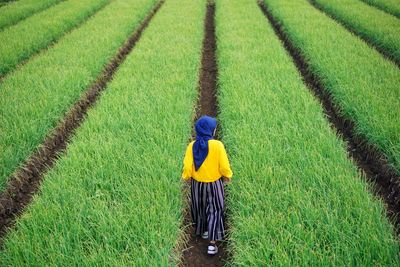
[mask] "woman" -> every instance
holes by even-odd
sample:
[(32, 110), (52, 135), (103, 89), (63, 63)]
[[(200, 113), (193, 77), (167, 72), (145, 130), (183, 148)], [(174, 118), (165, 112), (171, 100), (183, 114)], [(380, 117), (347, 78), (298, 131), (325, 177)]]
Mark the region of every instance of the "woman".
[(195, 233), (210, 241), (207, 252), (210, 255), (215, 255), (218, 251), (216, 244), (216, 240), (222, 240), (224, 236), (224, 195), (223, 180), (227, 182), (231, 179), (232, 173), (226, 152), (223, 143), (214, 139), (217, 123), (216, 119), (208, 116), (203, 116), (195, 123), (196, 136), (196, 140), (190, 143), (186, 150), (182, 178), (191, 182), (191, 211), (193, 222), (195, 226)]

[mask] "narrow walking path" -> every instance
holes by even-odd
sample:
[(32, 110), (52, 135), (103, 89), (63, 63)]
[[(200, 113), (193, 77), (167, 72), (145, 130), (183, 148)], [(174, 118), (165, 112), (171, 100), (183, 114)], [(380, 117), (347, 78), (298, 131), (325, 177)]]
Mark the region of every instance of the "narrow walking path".
[[(205, 33), (204, 31), (203, 49), (199, 81), (199, 97), (196, 109), (196, 116), (195, 120), (203, 115), (208, 115), (213, 117), (217, 117), (218, 105), (216, 94), (217, 92), (217, 77), (218, 71), (216, 59), (216, 47), (215, 24), (215, 3), (208, 3), (204, 25)], [(209, 241), (195, 236), (193, 227), (189, 226), (192, 222), (189, 205), (187, 205), (187, 210), (185, 212), (184, 224), (186, 226), (186, 235), (189, 239), (183, 251), (182, 266), (223, 266), (227, 258), (226, 246), (226, 242), (218, 242), (219, 253), (214, 256), (208, 256), (206, 250)], [(216, 136), (218, 140), (218, 128)]]

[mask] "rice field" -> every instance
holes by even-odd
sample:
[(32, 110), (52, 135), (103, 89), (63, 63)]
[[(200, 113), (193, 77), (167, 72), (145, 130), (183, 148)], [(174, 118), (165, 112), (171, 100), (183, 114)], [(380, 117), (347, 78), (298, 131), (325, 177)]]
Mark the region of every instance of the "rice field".
[(399, 18), (400, 18), (400, 6), (397, 0), (361, 0), (364, 2), (370, 5), (382, 10)]
[[(187, 190), (180, 178), (184, 150), (193, 133), (193, 121), (200, 108), (218, 114), (219, 137), (225, 144), (234, 174), (232, 182), (226, 186), (228, 236), (223, 246), (228, 252), (212, 258), (212, 266), (400, 266), (399, 224), (391, 216), (400, 214), (388, 206), (387, 198), (400, 199), (397, 191), (384, 195), (386, 191), (379, 189), (363, 165), (353, 158), (340, 130), (331, 124), (323, 103), (313, 94), (296, 58), (287, 49), (287, 44), (299, 51), (298, 55), (332, 100), (342, 117), (354, 124), (354, 138), (376, 148), (395, 173), (390, 183), (400, 184), (400, 70), (396, 62), (400, 46), (398, 21), (395, 2), (388, 0), (364, 1), (286, 0), (191, 0), (83, 0), (50, 1), (20, 0), (0, 5), (0, 172), (0, 266), (202, 266), (211, 262), (203, 252), (183, 253), (188, 249)], [(202, 98), (208, 91), (203, 72), (216, 74), (216, 101), (208, 103)], [(60, 137), (66, 145), (55, 144), (54, 156), (49, 154), (46, 141), (59, 131), (69, 133)], [(78, 100), (88, 106), (83, 113), (82, 122), (67, 127), (68, 119), (79, 111)], [(205, 64), (203, 56), (206, 50), (216, 57), (217, 68)], [(215, 32), (216, 47), (204, 45), (209, 31)], [(214, 24), (205, 22), (210, 6), (215, 7)], [(98, 97), (90, 97), (91, 90), (98, 87)]]
[[(325, 15), (315, 8), (306, 0), (292, 1), (266, 0), (265, 2), (276, 19), (284, 28), (290, 40), (302, 53), (309, 63), (311, 71), (318, 74), (319, 78), (328, 92), (330, 92), (337, 106), (339, 106), (344, 117), (350, 118), (356, 123), (356, 134), (365, 137), (369, 143), (374, 144), (384, 152), (400, 174), (400, 115), (400, 108), (399, 104), (400, 94), (399, 86), (400, 82), (399, 68), (394, 64), (386, 59), (378, 52), (348, 31), (337, 22)], [(303, 16), (295, 16), (299, 11)], [(321, 36), (327, 36), (323, 40)]]
[[(324, 118), (321, 107), (304, 85), (294, 65), (257, 6), (247, 1), (240, 1), (234, 6), (228, 1), (217, 1), (217, 35), (220, 42), (218, 47), (221, 120), (227, 146), (233, 149), (232, 164), (236, 170), (237, 182), (231, 185), (229, 202), (233, 261), (240, 266), (263, 266), (267, 264), (282, 266), (308, 266), (313, 265), (354, 266), (398, 264), (396, 242), (391, 235), (391, 225), (381, 218), (383, 207), (371, 197), (367, 198), (368, 189), (354, 166), (346, 157), (345, 146), (336, 136)], [(380, 235), (380, 239), (371, 240), (371, 236)], [(356, 215), (350, 217), (344, 214)]]
[[(106, 7), (94, 16), (86, 23), (69, 34), (49, 50), (37, 56), (28, 62), (17, 71), (6, 77), (0, 84), (0, 114), (0, 143), (3, 151), (0, 155), (1, 168), (0, 187), (3, 187), (10, 175), (23, 161), (43, 140), (51, 131), (56, 124), (85, 90), (98, 76), (108, 61), (117, 51), (130, 34), (139, 24), (156, 0), (141, 0), (139, 1), (115, 1)], [(114, 15), (118, 11), (118, 16)]]
[(312, 0), (311, 2), (344, 25), (371, 44), (384, 54), (394, 61), (400, 67), (400, 20), (397, 18), (373, 7), (367, 5), (357, 0), (334, 1), (322, 0)]
[(1, 10), (0, 23), (0, 30), (4, 28), (12, 25), (17, 23), (22, 20), (31, 16), (45, 9), (62, 1), (60, 0), (20, 0), (18, 1), (0, 1), (0, 5), (4, 5)]
[(45, 48), (50, 44), (55, 42), (67, 31), (80, 23), (92, 14), (108, 3), (108, 0), (88, 0), (84, 1), (74, 0), (70, 0), (59, 4), (43, 12), (33, 16), (23, 21), (12, 27), (3, 30), (0, 34), (0, 57), (1, 61), (0, 70), (0, 75), (3, 75), (15, 68), (20, 63), (28, 58), (33, 54), (41, 49)]

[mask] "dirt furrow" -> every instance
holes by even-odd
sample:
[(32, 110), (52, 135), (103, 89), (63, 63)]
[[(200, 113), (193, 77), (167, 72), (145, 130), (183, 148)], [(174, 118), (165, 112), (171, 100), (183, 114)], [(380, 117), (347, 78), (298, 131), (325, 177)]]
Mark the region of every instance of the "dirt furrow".
[(313, 0), (308, 0), (314, 7), (327, 16), (338, 23), (340, 25), (353, 34), (358, 37), (365, 42), (368, 46), (377, 51), (386, 59), (392, 62), (399, 68), (400, 68), (400, 62), (389, 53), (383, 48), (379, 46), (374, 44), (372, 41), (365, 37), (359, 34), (344, 23), (343, 23), (333, 15), (327, 13), (323, 8), (323, 7)]
[(400, 233), (400, 178), (395, 169), (391, 166), (386, 157), (380, 150), (373, 145), (368, 143), (364, 137), (355, 134), (355, 123), (341, 115), (340, 109), (333, 101), (331, 96), (320, 81), (317, 75), (311, 72), (308, 63), (299, 49), (295, 48), (277, 20), (275, 20), (268, 8), (263, 2), (258, 1), (260, 8), (274, 29), (276, 34), (282, 42), (285, 48), (291, 56), (306, 85), (309, 89), (319, 100), (323, 106), (324, 112), (332, 127), (337, 133), (347, 144), (347, 150), (349, 155), (364, 174), (367, 179), (373, 186), (375, 195), (383, 199), (387, 208), (387, 215), (395, 226), (397, 233)]
[(33, 196), (38, 190), (42, 179), (45, 173), (50, 169), (65, 150), (68, 144), (76, 130), (83, 122), (89, 109), (94, 105), (120, 65), (132, 50), (153, 17), (165, 1), (161, 0), (154, 7), (145, 18), (137, 29), (131, 35), (104, 69), (93, 84), (87, 90), (58, 124), (51, 134), (47, 136), (41, 145), (9, 179), (6, 187), (0, 196), (0, 239), (2, 240), (7, 232), (14, 224), (16, 217), (23, 213), (24, 209), (31, 201)]
[[(199, 80), (199, 98), (196, 107), (196, 113), (195, 120), (204, 115), (216, 117), (218, 113), (217, 90), (217, 81), (218, 69), (216, 59), (216, 47), (215, 24), (215, 4), (209, 3), (207, 6), (204, 27), (205, 31), (204, 35), (202, 56)], [(183, 256), (181, 265), (194, 267), (199, 266), (223, 266), (227, 259), (228, 255), (226, 249), (226, 242), (222, 242), (218, 243), (218, 247), (219, 251), (217, 255), (213, 256), (207, 255), (207, 249), (208, 241), (195, 236), (190, 211), (190, 207), (189, 203), (186, 203), (185, 217), (184, 220), (185, 235), (188, 241), (182, 251)], [(190, 190), (186, 190), (185, 195), (190, 194)], [(216, 138), (218, 139), (218, 128), (217, 130)]]

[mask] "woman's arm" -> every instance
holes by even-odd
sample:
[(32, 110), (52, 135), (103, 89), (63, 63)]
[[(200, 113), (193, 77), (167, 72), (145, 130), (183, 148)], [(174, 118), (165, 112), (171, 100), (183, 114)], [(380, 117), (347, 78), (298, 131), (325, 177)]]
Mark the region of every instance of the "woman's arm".
[(187, 180), (189, 180), (191, 177), (193, 165), (193, 164), (192, 145), (190, 143), (187, 147), (183, 163), (183, 166), (182, 179)]
[(231, 179), (233, 174), (232, 172), (228, 158), (224, 145), (221, 142), (220, 157), (220, 172), (225, 179), (223, 180), (227, 181), (231, 181), (229, 180)]

